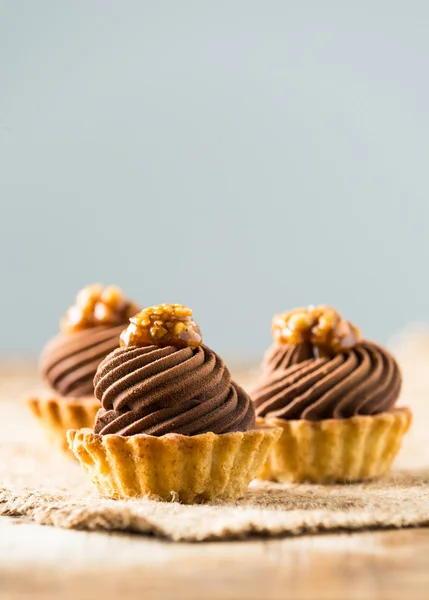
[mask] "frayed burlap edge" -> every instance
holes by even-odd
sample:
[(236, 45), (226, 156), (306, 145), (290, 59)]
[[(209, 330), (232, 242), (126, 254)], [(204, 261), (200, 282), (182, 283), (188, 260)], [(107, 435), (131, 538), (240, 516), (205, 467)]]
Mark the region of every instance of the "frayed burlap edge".
[(257, 535), (266, 537), (291, 536), (336, 531), (353, 531), (371, 529), (398, 528), (429, 525), (429, 489), (428, 472), (417, 476), (397, 474), (382, 482), (343, 486), (296, 486), (263, 482), (253, 486), (242, 500), (232, 503), (186, 506), (176, 502), (166, 503), (147, 499), (115, 501), (101, 498), (95, 495), (85, 496), (57, 490), (47, 491), (0, 489), (0, 514), (15, 517), (26, 517), (40, 524), (70, 529), (130, 532), (161, 537), (173, 541), (195, 542), (200, 541), (242, 539)]

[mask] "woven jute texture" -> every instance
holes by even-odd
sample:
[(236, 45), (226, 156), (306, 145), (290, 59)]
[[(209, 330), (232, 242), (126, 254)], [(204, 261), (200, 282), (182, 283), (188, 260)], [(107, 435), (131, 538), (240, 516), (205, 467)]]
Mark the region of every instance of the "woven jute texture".
[(91, 530), (126, 531), (162, 537), (174, 541), (195, 541), (244, 538), (256, 535), (270, 536), (312, 534), (330, 531), (349, 531), (429, 525), (429, 446), (427, 442), (428, 406), (426, 389), (413, 393), (412, 388), (405, 389), (403, 403), (411, 406), (415, 416), (414, 423), (390, 476), (382, 481), (364, 484), (330, 486), (273, 484), (264, 482), (252, 484), (245, 498), (233, 503), (189, 506), (145, 499), (122, 501), (107, 500), (99, 497), (77, 463), (65, 455), (52, 450), (43, 437), (43, 433), (24, 405), (22, 397), (35, 391), (38, 383), (33, 374), (10, 370), (0, 373), (0, 408), (2, 416), (0, 431), (0, 514), (30, 519), (38, 523), (60, 527)]

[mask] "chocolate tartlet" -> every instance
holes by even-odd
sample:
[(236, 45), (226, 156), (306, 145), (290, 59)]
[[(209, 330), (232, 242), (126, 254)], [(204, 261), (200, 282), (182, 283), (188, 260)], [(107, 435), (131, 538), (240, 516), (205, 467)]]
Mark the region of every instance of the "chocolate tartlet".
[(240, 496), (262, 466), (270, 447), (281, 433), (277, 428), (255, 428), (255, 412), (249, 396), (234, 382), (222, 359), (214, 352), (203, 344), (200, 329), (192, 318), (192, 311), (185, 306), (165, 304), (143, 310), (130, 320), (130, 324), (121, 337), (121, 346), (105, 358), (99, 366), (95, 378), (95, 394), (101, 403), (94, 425), (94, 432), (70, 431), (68, 436), (71, 448), (102, 494), (115, 498), (148, 495), (163, 499), (192, 503), (215, 499), (230, 499)]
[(40, 360), (40, 370), (44, 379), (55, 394), (47, 397), (32, 397), (27, 401), (32, 411), (45, 427), (51, 439), (64, 450), (68, 450), (66, 431), (71, 428), (92, 426), (99, 405), (94, 396), (93, 380), (99, 364), (109, 353), (119, 347), (119, 337), (130, 316), (138, 310), (137, 305), (127, 300), (118, 288), (111, 286), (104, 289), (99, 285), (92, 285), (84, 288), (76, 295), (76, 303), (67, 312), (60, 324), (60, 334), (48, 342), (42, 352)]
[(262, 376), (251, 393), (257, 415), (266, 423), (282, 427), (283, 435), (271, 452), (261, 477), (283, 481), (311, 481), (316, 482), (355, 481), (378, 477), (387, 472), (400, 448), (402, 438), (411, 424), (411, 412), (406, 408), (394, 408), (401, 389), (401, 375), (399, 367), (392, 355), (385, 348), (361, 338), (359, 330), (329, 307), (320, 306), (301, 309), (276, 316), (273, 321), (274, 344), (267, 352), (264, 360)]

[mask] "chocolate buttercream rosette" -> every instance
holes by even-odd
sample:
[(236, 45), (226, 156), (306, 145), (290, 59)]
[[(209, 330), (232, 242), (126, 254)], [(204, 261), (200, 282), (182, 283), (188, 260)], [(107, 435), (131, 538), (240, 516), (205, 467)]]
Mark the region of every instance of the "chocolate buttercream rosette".
[(116, 286), (103, 287), (97, 284), (85, 287), (77, 294), (75, 304), (69, 308), (60, 323), (60, 333), (46, 344), (41, 355), (39, 364), (41, 375), (53, 392), (49, 395), (35, 396), (28, 399), (28, 404), (34, 415), (44, 427), (50, 440), (57, 446), (68, 452), (67, 431), (72, 428), (92, 427), (100, 404), (94, 397), (93, 380), (99, 364), (105, 357), (119, 346), (119, 337), (130, 317), (139, 309), (136, 304), (128, 300)]
[(272, 322), (274, 343), (265, 355), (261, 377), (250, 394), (255, 406), (258, 422), (282, 427), (282, 435), (271, 451), (260, 477), (280, 481), (325, 483), (358, 481), (380, 477), (388, 472), (400, 448), (403, 437), (412, 422), (410, 409), (396, 407), (401, 388), (401, 373), (395, 358), (382, 346), (362, 339), (359, 330), (332, 308), (324, 306), (310, 307), (277, 315)]
[(100, 403), (93, 431), (70, 431), (68, 435), (70, 446), (102, 495), (115, 498), (147, 496), (165, 500), (176, 500), (186, 503), (233, 499), (242, 495), (250, 482), (260, 470), (271, 446), (281, 434), (276, 427), (256, 427), (254, 407), (247, 393), (231, 379), (230, 373), (222, 359), (202, 342), (201, 332), (189, 308), (179, 305), (165, 304), (145, 309), (130, 319), (130, 324), (121, 336), (121, 346), (106, 357), (99, 366), (94, 380), (96, 397)]

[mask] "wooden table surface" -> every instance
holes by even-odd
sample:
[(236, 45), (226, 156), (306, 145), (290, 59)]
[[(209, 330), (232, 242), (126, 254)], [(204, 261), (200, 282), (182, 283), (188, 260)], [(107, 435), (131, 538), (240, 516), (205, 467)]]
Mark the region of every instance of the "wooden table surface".
[(62, 530), (18, 522), (4, 517), (0, 522), (0, 599), (75, 599), (89, 600), (96, 598), (115, 599), (119, 597), (171, 600), (235, 599), (246, 600), (277, 599), (388, 600), (408, 598), (412, 600), (429, 598), (429, 530), (410, 530), (302, 537), (278, 540), (189, 544), (176, 544), (136, 536)]
[[(369, 599), (385, 600), (396, 599), (429, 599), (429, 529), (416, 529), (308, 536), (282, 539), (190, 544), (176, 544), (135, 535), (72, 531), (40, 526), (21, 519), (2, 517), (0, 521), (0, 599), (83, 599), (102, 598), (108, 600), (120, 597), (168, 600), (192, 600), (217, 599), (221, 600), (284, 599)], [(10, 378), (20, 377), (20, 370), (11, 369)]]

